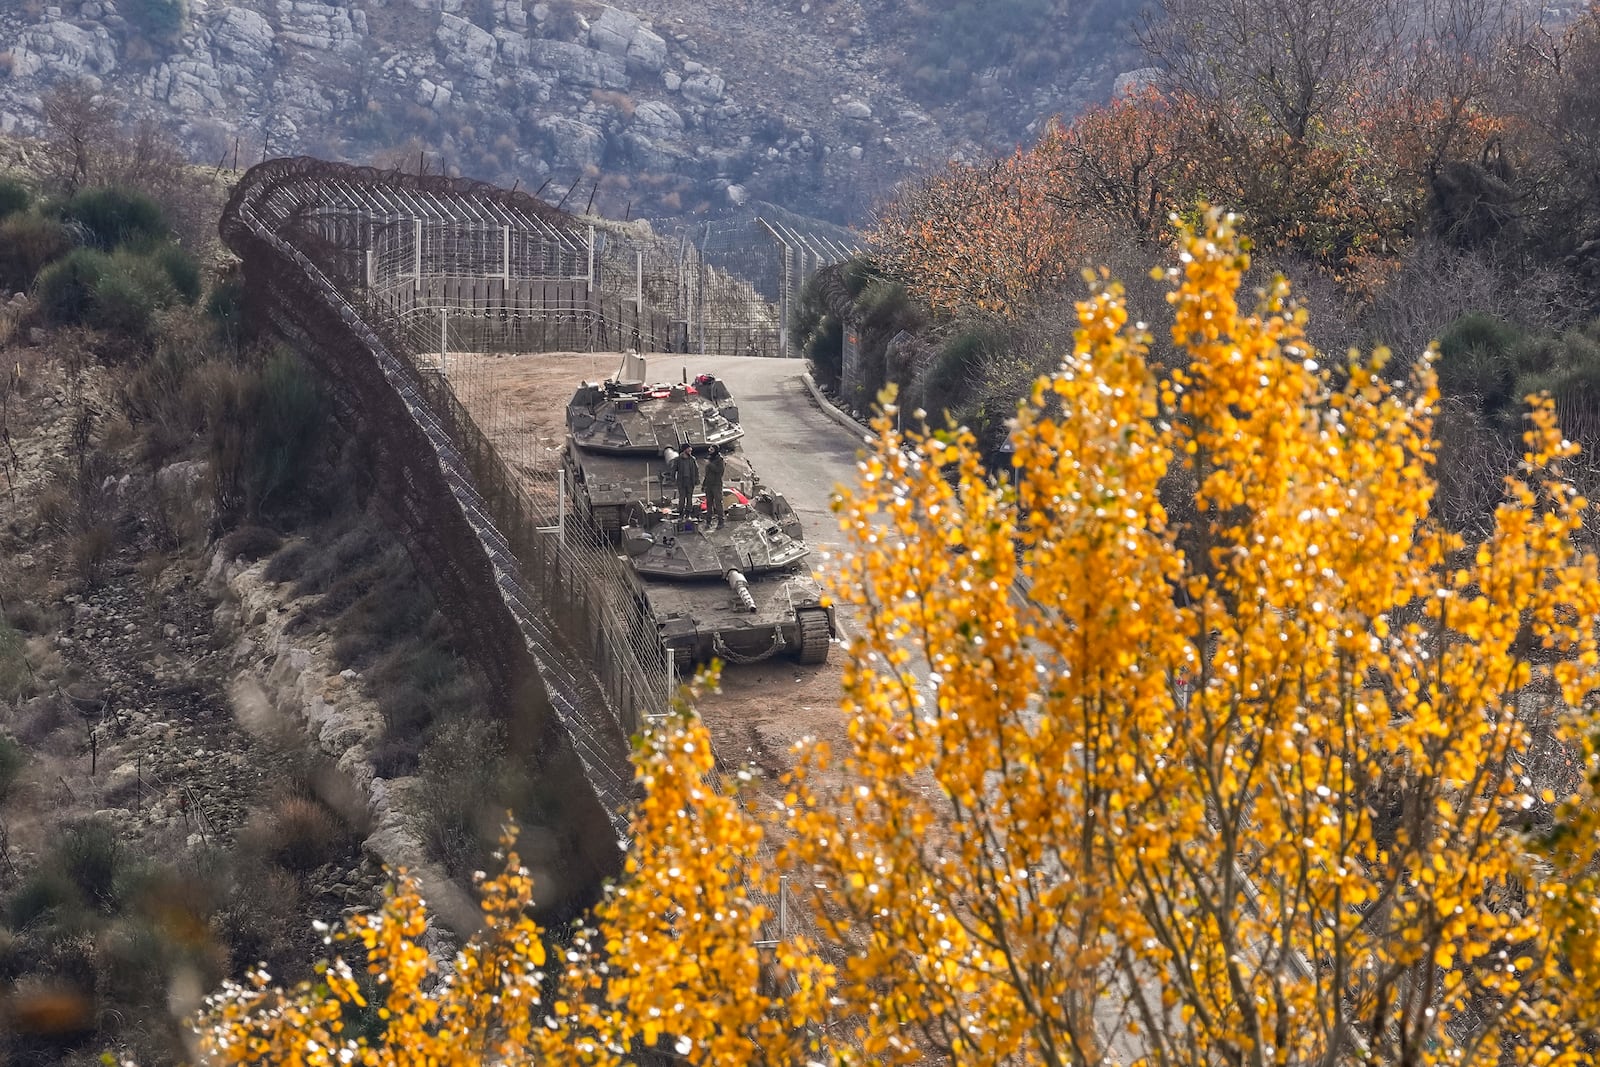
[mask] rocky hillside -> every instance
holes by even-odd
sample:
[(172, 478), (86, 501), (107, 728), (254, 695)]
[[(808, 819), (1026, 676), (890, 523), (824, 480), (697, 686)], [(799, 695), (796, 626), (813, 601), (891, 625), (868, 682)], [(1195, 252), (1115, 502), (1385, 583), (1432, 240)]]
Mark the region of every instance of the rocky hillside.
[(1126, 5), (1038, 0), (918, 3), (911, 0), (631, 0), (628, 10), (576, 0), (363, 0), (337, 4), (298, 0), (66, 0), (57, 7), (31, 1), (0, 5), (0, 132), (33, 132), (41, 123), (42, 95), (60, 79), (85, 79), (169, 126), (196, 160), (246, 164), (265, 156), (307, 152), (341, 159), (441, 166), (486, 179), (535, 187), (616, 213), (663, 215), (721, 210), (752, 196), (841, 221), (859, 218), (886, 186), (932, 161), (1009, 145), (1026, 136), (1044, 118), (1105, 97), (1119, 69), (1138, 65), (1127, 44)]

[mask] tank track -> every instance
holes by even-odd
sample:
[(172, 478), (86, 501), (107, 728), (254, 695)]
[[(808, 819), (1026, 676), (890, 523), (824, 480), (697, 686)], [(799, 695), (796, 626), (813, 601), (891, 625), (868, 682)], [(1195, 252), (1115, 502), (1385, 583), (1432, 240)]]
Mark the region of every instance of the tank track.
[(826, 610), (819, 608), (809, 608), (798, 611), (799, 635), (799, 645), (795, 659), (802, 664), (822, 664), (827, 661), (831, 647), (831, 632)]

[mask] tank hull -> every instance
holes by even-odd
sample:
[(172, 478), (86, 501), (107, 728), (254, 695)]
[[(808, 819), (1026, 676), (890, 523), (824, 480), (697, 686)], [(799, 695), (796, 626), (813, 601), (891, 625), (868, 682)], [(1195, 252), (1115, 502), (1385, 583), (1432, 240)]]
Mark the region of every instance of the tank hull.
[(780, 655), (811, 663), (824, 663), (837, 629), (832, 608), (824, 604), (819, 584), (806, 572), (750, 577), (747, 586), (755, 611), (746, 608), (733, 588), (721, 581), (677, 581), (638, 576), (639, 589), (659, 625), (663, 643), (680, 673), (717, 659), (734, 664), (757, 662)]
[[(637, 508), (675, 505), (678, 497), (676, 485), (664, 476), (665, 462), (659, 454), (634, 455), (596, 452), (580, 447), (570, 435), (563, 453), (563, 466), (576, 508), (586, 520), (609, 539), (616, 540), (622, 527), (637, 517)], [(754, 492), (754, 473), (741, 452), (725, 454), (725, 484), (745, 495)], [(703, 505), (702, 495), (696, 486), (697, 508)]]

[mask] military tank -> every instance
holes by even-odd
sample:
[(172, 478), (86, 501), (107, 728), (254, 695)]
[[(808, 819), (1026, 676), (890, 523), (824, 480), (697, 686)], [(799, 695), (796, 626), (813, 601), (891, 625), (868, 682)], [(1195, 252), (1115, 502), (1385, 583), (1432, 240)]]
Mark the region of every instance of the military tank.
[(711, 375), (698, 375), (695, 380), (661, 384), (646, 384), (644, 359), (631, 352), (625, 356), (616, 376), (603, 382), (586, 382), (579, 386), (568, 406), (567, 425), (574, 443), (590, 453), (620, 455), (661, 455), (664, 449), (702, 448), (733, 445), (744, 433), (738, 422), (738, 411), (725, 384)]
[(725, 492), (724, 522), (714, 527), (706, 521), (701, 499), (685, 517), (672, 506), (642, 507), (621, 531), (621, 541), (639, 597), (658, 624), (661, 640), (680, 674), (715, 657), (734, 664), (758, 661), (786, 653), (802, 663), (825, 663), (836, 631), (833, 609), (823, 602), (821, 590), (805, 564), (810, 551), (801, 538), (799, 520), (782, 495), (764, 488), (752, 496), (730, 489)]
[[(614, 379), (580, 386), (567, 409), (568, 437), (562, 459), (576, 510), (600, 539), (619, 545), (644, 620), (654, 620), (663, 647), (681, 674), (715, 657), (733, 663), (751, 662), (786, 653), (803, 663), (825, 663), (836, 628), (833, 613), (805, 564), (809, 554), (799, 519), (782, 494), (763, 484), (745, 456), (732, 448), (743, 432), (728, 387), (709, 374), (667, 385), (648, 385), (644, 361), (630, 352)], [(666, 471), (678, 450), (704, 456), (714, 446), (724, 455), (724, 521), (715, 526), (707, 522), (705, 495), (694, 493), (688, 512), (680, 512), (677, 488)]]

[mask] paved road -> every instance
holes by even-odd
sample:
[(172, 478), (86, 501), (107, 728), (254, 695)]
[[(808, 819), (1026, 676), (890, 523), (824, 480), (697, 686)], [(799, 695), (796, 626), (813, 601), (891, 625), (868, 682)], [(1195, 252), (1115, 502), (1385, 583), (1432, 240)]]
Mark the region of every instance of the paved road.
[(803, 361), (748, 357), (658, 356), (651, 357), (652, 378), (678, 378), (681, 364), (692, 374), (711, 373), (725, 379), (737, 404), (746, 435), (740, 444), (765, 482), (784, 494), (800, 516), (808, 542), (817, 548), (830, 549), (840, 545), (837, 523), (829, 507), (836, 485), (853, 486), (857, 480), (857, 455), (863, 446), (854, 435), (827, 417), (812, 401), (800, 378), (805, 368)]

